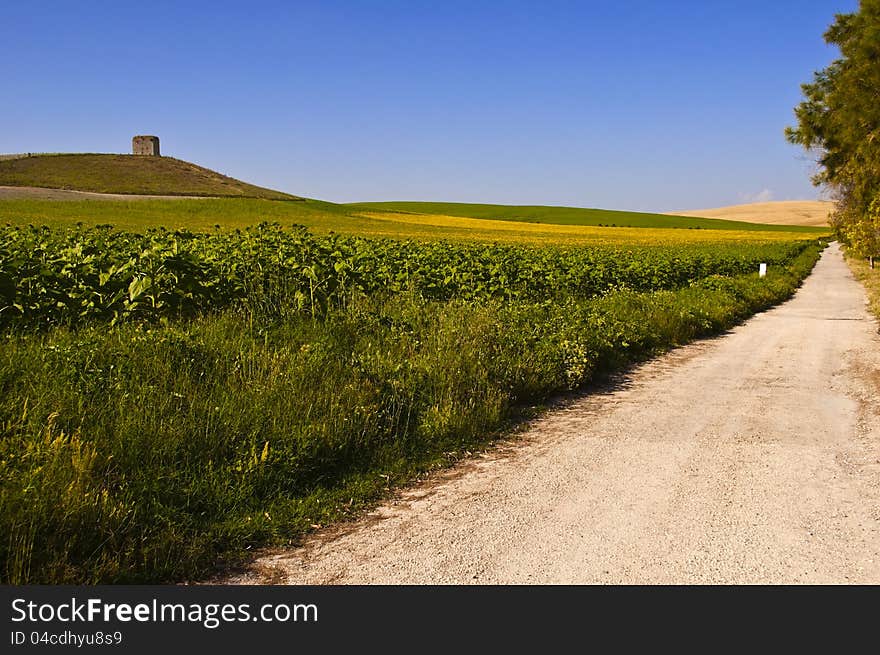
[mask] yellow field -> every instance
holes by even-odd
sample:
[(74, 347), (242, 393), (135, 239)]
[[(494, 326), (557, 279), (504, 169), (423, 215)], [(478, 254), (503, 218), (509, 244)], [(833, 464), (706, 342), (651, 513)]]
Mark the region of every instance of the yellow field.
[(740, 230), (680, 228), (626, 227), (540, 223), (382, 210), (368, 210), (312, 200), (297, 202), (276, 202), (256, 199), (90, 200), (67, 201), (22, 199), (0, 199), (0, 224), (25, 225), (69, 226), (78, 223), (86, 225), (109, 224), (118, 229), (137, 232), (152, 228), (185, 229), (196, 232), (211, 232), (217, 229), (241, 229), (263, 222), (277, 223), (286, 227), (294, 224), (303, 225), (316, 234), (336, 233), (355, 236), (426, 240), (444, 239), (462, 241), (576, 245), (593, 244), (645, 245), (689, 242), (782, 241), (817, 238), (822, 233), (797, 231)]
[(558, 225), (477, 219), (452, 216), (387, 212), (365, 212), (357, 216), (368, 221), (358, 221), (358, 232), (366, 236), (377, 236), (423, 238), (435, 238), (542, 244), (560, 243), (608, 245), (615, 244), (625, 245), (668, 244), (687, 242), (772, 241), (788, 241), (802, 239), (815, 239), (815, 235), (798, 232), (770, 232), (682, 229), (612, 227)]

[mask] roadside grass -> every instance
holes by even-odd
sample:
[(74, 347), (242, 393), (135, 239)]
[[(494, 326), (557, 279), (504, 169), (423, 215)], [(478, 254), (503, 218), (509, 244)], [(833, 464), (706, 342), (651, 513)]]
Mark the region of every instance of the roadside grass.
[(103, 193), (238, 197), (247, 197), (290, 201), (300, 199), (295, 196), (249, 184), (194, 164), (170, 157), (158, 157), (112, 154), (50, 154), (0, 159), (0, 185), (13, 186), (30, 186), (61, 189), (70, 189)]
[(403, 482), (483, 445), (525, 406), (541, 402), (559, 391), (580, 388), (609, 372), (695, 338), (714, 334), (790, 296), (815, 263), (821, 246), (810, 246), (786, 266), (774, 266), (768, 276), (709, 277), (677, 290), (642, 293), (621, 289), (591, 300), (432, 302), (413, 294), (357, 297), (319, 321), (295, 312), (274, 320), (239, 309), (160, 326), (117, 325), (3, 334), (0, 343), (0, 572), (3, 583), (103, 583), (176, 581), (200, 578), (262, 544), (288, 544), (320, 525), (351, 515)]
[(23, 225), (31, 224), (61, 227), (81, 223), (88, 225), (108, 224), (125, 231), (142, 232), (150, 228), (185, 229), (196, 232), (245, 228), (264, 222), (277, 222), (283, 226), (302, 225), (319, 234), (334, 232), (341, 234), (384, 238), (413, 239), (423, 241), (444, 240), (542, 244), (599, 244), (644, 245), (664, 243), (758, 240), (789, 240), (824, 236), (828, 230), (755, 230), (755, 224), (733, 223), (738, 229), (673, 229), (544, 224), (470, 218), (457, 216), (365, 211), (349, 206), (313, 200), (283, 202), (255, 199), (209, 199), (97, 201), (0, 200), (0, 224)]

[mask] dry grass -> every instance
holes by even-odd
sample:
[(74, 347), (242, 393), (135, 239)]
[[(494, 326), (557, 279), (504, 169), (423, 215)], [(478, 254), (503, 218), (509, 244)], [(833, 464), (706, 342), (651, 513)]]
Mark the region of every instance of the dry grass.
[(782, 225), (823, 227), (828, 225), (828, 215), (834, 206), (832, 201), (777, 201), (734, 205), (725, 207), (674, 212), (675, 215), (726, 219), (754, 223)]
[(399, 236), (403, 234), (409, 237), (431, 236), (452, 239), (525, 243), (557, 243), (606, 245), (627, 245), (670, 244), (704, 242), (785, 241), (815, 237), (811, 234), (784, 231), (766, 232), (669, 228), (599, 227), (595, 226), (528, 223), (438, 215), (391, 212), (364, 212), (357, 215), (373, 222), (369, 231), (370, 236)]

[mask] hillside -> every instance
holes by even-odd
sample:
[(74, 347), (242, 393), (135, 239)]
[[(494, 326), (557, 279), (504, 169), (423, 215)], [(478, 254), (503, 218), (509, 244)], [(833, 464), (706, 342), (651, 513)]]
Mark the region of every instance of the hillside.
[(109, 154), (51, 154), (0, 159), (0, 186), (35, 187), (84, 191), (101, 193), (254, 198), (277, 200), (302, 200), (295, 196), (249, 184), (194, 164), (173, 158)]
[(742, 204), (710, 209), (703, 209), (675, 212), (676, 215), (724, 219), (744, 222), (793, 226), (804, 226), (821, 227), (828, 226), (828, 215), (834, 206), (832, 201), (782, 201)]
[(811, 231), (802, 227), (793, 228), (762, 224), (758, 221), (723, 220), (719, 217), (712, 217), (658, 214), (587, 208), (548, 206), (524, 206), (429, 202), (369, 202), (346, 205), (351, 209), (369, 212), (395, 212), (403, 214), (426, 215), (444, 217), (457, 217), (487, 220), (574, 226), (600, 226), (654, 228), (670, 228), (759, 231), (784, 229), (788, 231)]

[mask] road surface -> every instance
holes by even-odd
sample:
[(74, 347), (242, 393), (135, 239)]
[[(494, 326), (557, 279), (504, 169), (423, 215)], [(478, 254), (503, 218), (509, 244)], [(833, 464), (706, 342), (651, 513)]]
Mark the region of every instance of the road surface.
[(571, 401), (530, 424), (522, 438), (403, 493), (358, 522), (311, 536), (301, 549), (264, 552), (246, 572), (234, 575), (225, 582), (318, 584), (333, 583), (880, 583), (880, 339), (876, 323), (866, 312), (864, 291), (851, 275), (835, 243), (826, 252), (793, 300), (755, 317), (721, 337), (683, 347), (627, 373), (610, 387)]

